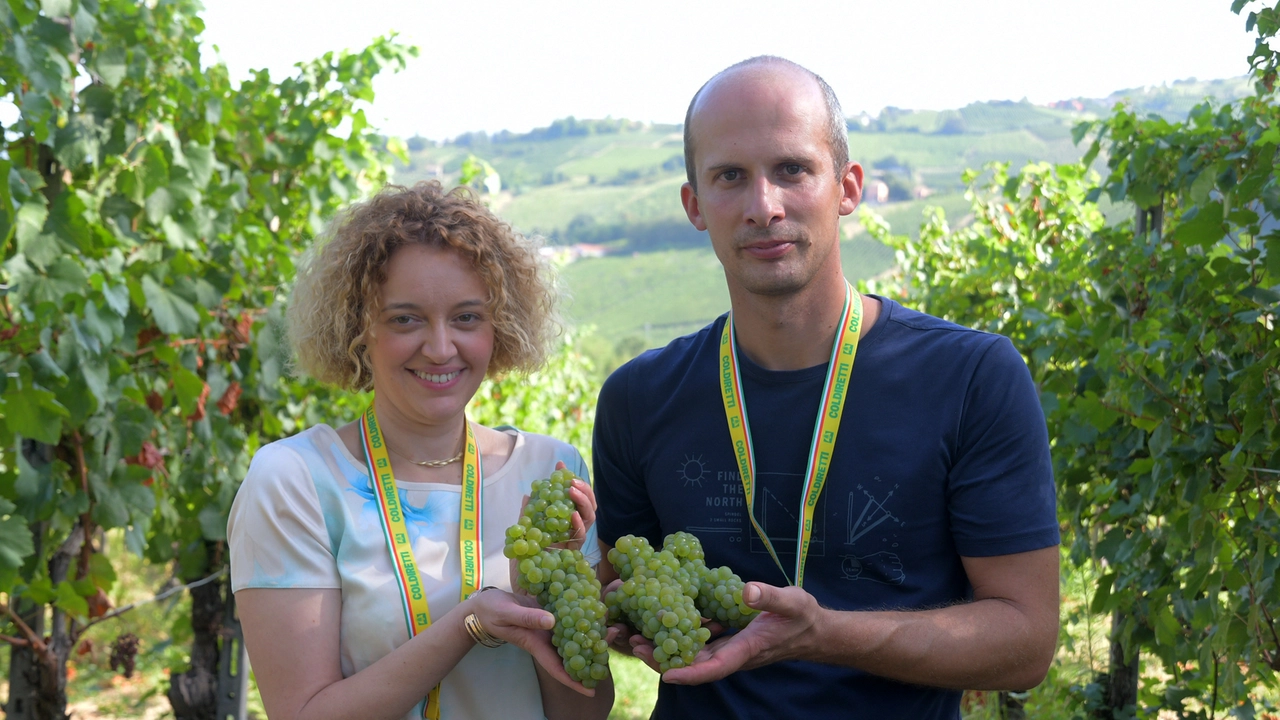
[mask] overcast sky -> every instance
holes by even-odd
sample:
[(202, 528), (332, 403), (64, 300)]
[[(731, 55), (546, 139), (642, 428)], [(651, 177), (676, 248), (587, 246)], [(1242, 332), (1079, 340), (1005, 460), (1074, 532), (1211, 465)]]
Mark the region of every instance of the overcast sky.
[(892, 106), (921, 109), (955, 108), (977, 101), (1026, 98), (1039, 104), (1077, 96), (1100, 97), (1122, 88), (1159, 84), (1189, 77), (1208, 79), (1245, 75), (1253, 41), (1227, 0), (877, 0), (733, 0), (726, 2), (647, 0), (643, 2), (488, 0), (466, 2), (429, 0), (207, 0), (205, 41), (239, 79), (251, 68), (269, 68), (278, 79), (295, 63), (336, 49), (364, 47), (372, 37), (394, 31), (423, 51), (405, 72), (380, 80), (370, 120), (388, 133), (444, 139), (471, 130), (523, 132), (569, 114), (580, 118), (617, 117), (656, 122), (680, 122), (689, 98), (709, 76), (734, 62), (758, 54), (783, 55), (826, 77), (849, 114)]

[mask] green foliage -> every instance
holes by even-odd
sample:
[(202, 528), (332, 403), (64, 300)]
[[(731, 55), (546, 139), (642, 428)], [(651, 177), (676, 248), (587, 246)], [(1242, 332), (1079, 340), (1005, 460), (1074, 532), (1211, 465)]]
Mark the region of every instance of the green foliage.
[[(866, 218), (875, 235), (897, 249), (900, 267), (879, 289), (902, 296), (924, 311), (1010, 337), (1022, 352), (1042, 393), (1059, 487), (1059, 508), (1074, 564), (1094, 564), (1099, 574), (1089, 611), (1100, 616), (1120, 612), (1122, 643), (1159, 661), (1162, 673), (1144, 675), (1139, 705), (1188, 717), (1213, 717), (1220, 708), (1263, 709), (1261, 688), (1280, 688), (1280, 628), (1274, 623), (1280, 603), (1280, 339), (1275, 326), (1280, 308), (1280, 190), (1275, 173), (1280, 109), (1266, 93), (1224, 106), (1204, 102), (1181, 124), (1120, 109), (1107, 119), (1081, 128), (1078, 137), (1094, 137), (1085, 161), (1104, 151), (1110, 172), (1105, 180), (1087, 176), (1086, 165), (1030, 165), (1016, 175), (997, 165), (984, 183), (968, 174), (974, 221), (954, 230), (939, 211), (925, 221), (918, 241), (889, 235), (887, 226)], [(1096, 204), (1100, 198), (1137, 204), (1138, 217), (1108, 226)], [(1102, 696), (1097, 685), (1085, 681), (1072, 701), (1084, 713)]]
[(558, 349), (542, 368), (526, 376), (513, 375), (498, 379), (485, 378), (473, 398), (468, 413), (470, 419), (489, 427), (508, 425), (525, 431), (548, 435), (568, 443), (582, 452), (590, 467), (590, 450), (596, 403), (600, 382), (590, 361), (577, 349), (578, 338), (567, 334)]
[[(372, 80), (384, 68), (400, 68), (416, 50), (382, 38), (359, 53), (329, 53), (276, 82), (263, 70), (236, 86), (222, 65), (202, 66), (198, 38), (203, 29), (195, 0), (155, 3), (12, 0), (0, 6), (0, 99), (21, 111), (0, 144), (0, 591), (17, 600), (48, 603), (82, 621), (94, 610), (85, 600), (112, 586), (114, 575), (104, 556), (75, 549), (97, 529), (122, 529), (129, 549), (158, 563), (177, 558), (184, 573), (204, 573), (206, 541), (223, 540), (227, 510), (254, 448), (292, 428), (325, 394), (299, 384), (281, 383), (279, 304), (300, 248), (335, 210), (385, 181), (389, 152), (403, 148), (372, 133), (359, 104), (373, 99)], [(58, 554), (79, 556), (71, 570), (50, 571)]]

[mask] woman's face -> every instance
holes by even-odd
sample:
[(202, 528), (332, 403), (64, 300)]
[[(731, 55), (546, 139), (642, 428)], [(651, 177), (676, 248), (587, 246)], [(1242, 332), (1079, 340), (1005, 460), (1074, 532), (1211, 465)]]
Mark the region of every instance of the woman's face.
[(372, 365), (373, 382), (380, 408), (387, 407), (407, 421), (430, 425), (444, 424), (458, 418), (484, 378), (494, 349), (494, 327), (485, 306), (490, 292), (472, 266), (455, 251), (410, 244), (395, 251), (387, 263), (387, 278), (381, 289), (380, 312), (375, 318), (368, 350)]

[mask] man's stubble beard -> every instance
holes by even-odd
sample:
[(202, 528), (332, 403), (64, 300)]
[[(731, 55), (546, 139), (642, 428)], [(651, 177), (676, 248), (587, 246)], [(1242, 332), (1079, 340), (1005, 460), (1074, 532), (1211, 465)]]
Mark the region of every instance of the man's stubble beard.
[[(777, 232), (744, 230), (734, 234), (734, 252), (744, 259), (738, 267), (754, 269), (761, 272), (745, 271), (737, 274), (736, 280), (741, 287), (749, 293), (767, 297), (784, 297), (797, 294), (806, 288), (814, 279), (827, 260), (833, 248), (827, 247), (822, 257), (815, 257), (813, 253), (824, 252), (816, 247), (808, 233), (802, 228), (794, 231)], [(776, 261), (756, 261), (745, 257), (744, 245), (761, 240), (781, 240), (795, 243), (789, 256)]]

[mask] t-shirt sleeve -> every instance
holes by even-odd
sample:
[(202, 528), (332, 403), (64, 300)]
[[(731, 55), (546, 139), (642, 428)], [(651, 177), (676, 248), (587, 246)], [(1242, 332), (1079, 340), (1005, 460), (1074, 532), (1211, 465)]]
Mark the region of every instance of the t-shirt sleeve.
[(1025, 552), (1056, 545), (1060, 542), (1052, 464), (1045, 420), (1035, 386), (1024, 361), (1008, 339), (1001, 337), (990, 345), (977, 361), (966, 396), (960, 423), (956, 458), (947, 483), (952, 533), (960, 556), (986, 557)]
[(599, 505), (597, 520), (600, 540), (612, 547), (619, 536), (632, 534), (661, 539), (661, 525), (649, 496), (642, 469), (636, 461), (632, 441), (634, 430), (629, 384), (633, 364), (626, 364), (606, 380), (599, 395), (593, 441), (593, 461), (596, 493)]
[(296, 451), (278, 444), (263, 446), (253, 459), (248, 472), (233, 502), (228, 521), (228, 537), (233, 591), (245, 588), (340, 588), (341, 584), (334, 554), (318, 496), (307, 464)]

